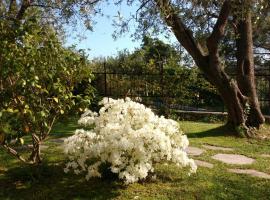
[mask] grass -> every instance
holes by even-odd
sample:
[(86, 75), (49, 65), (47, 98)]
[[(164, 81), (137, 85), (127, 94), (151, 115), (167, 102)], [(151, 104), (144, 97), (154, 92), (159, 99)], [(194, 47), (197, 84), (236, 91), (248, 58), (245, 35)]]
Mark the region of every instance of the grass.
[[(63, 173), (63, 167), (66, 159), (62, 152), (61, 145), (47, 140), (44, 144), (50, 147), (43, 151), (44, 162), (40, 167), (23, 165), (19, 162), (0, 150), (0, 199), (103, 199), (143, 199), (147, 200), (166, 199), (182, 199), (186, 200), (193, 199), (242, 199), (246, 200), (257, 199), (263, 200), (269, 199), (270, 195), (270, 180), (251, 177), (247, 175), (238, 175), (227, 172), (226, 169), (234, 166), (226, 165), (212, 159), (210, 157), (220, 151), (208, 150), (197, 159), (208, 161), (214, 164), (214, 169), (200, 167), (195, 175), (187, 176), (187, 170), (178, 168), (172, 165), (160, 165), (156, 167), (157, 179), (142, 183), (137, 183), (126, 186), (119, 181), (107, 179), (91, 179), (87, 181), (81, 176)], [(204, 144), (209, 144), (233, 148), (235, 153), (246, 155), (256, 159), (254, 164), (247, 166), (239, 166), (239, 168), (253, 168), (270, 174), (270, 158), (261, 158), (259, 154), (270, 154), (270, 141), (251, 140), (229, 136), (229, 131), (221, 124), (215, 124), (192, 122), (185, 122), (180, 122), (182, 128), (189, 138), (191, 145), (199, 147)], [(51, 138), (56, 138), (70, 136), (77, 127), (74, 119), (63, 123), (59, 123), (54, 127)]]

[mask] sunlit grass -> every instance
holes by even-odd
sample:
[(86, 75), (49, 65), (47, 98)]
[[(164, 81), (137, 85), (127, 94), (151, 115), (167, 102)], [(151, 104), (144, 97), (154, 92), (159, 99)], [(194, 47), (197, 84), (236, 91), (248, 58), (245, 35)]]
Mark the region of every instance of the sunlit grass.
[[(236, 167), (226, 165), (213, 160), (211, 156), (221, 151), (208, 150), (200, 156), (194, 158), (210, 162), (215, 165), (213, 169), (199, 167), (198, 172), (190, 176), (187, 175), (188, 170), (179, 168), (173, 165), (158, 165), (156, 171), (158, 179), (145, 182), (132, 184), (127, 186), (120, 181), (107, 179), (106, 178), (85, 180), (83, 176), (63, 173), (63, 169), (66, 159), (62, 151), (61, 144), (50, 142), (52, 141), (48, 140), (44, 144), (50, 147), (43, 151), (43, 163), (40, 167), (34, 166), (28, 166), (20, 163), (1, 150), (0, 151), (0, 199), (154, 199), (214, 199), (269, 199), (270, 193), (270, 180), (251, 177), (247, 175), (238, 175), (227, 172), (226, 169), (230, 167)], [(191, 145), (199, 147), (204, 144), (209, 144), (233, 148), (235, 153), (246, 155), (255, 158), (256, 162), (249, 166), (240, 166), (240, 168), (251, 168), (270, 173), (270, 158), (262, 158), (259, 154), (270, 154), (270, 141), (253, 140), (231, 136), (228, 129), (221, 124), (214, 124), (194, 122), (179, 122), (183, 130), (188, 135)], [(52, 132), (50, 138), (58, 138), (72, 135), (74, 130), (78, 127), (76, 120), (72, 119), (64, 122), (57, 123)]]

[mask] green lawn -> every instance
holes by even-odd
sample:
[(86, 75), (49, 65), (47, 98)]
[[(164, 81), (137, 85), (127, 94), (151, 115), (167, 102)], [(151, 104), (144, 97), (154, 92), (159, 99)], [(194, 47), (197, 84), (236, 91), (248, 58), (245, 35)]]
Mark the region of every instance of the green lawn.
[[(159, 165), (156, 170), (158, 179), (146, 182), (133, 184), (126, 186), (116, 180), (104, 179), (93, 179), (86, 181), (82, 176), (78, 176), (71, 174), (64, 174), (63, 169), (65, 158), (62, 152), (61, 145), (47, 140), (45, 144), (50, 147), (43, 151), (44, 162), (42, 166), (38, 167), (24, 165), (19, 162), (0, 150), (0, 199), (154, 199), (182, 199), (186, 200), (191, 199), (242, 199), (246, 200), (251, 199), (270, 199), (270, 180), (251, 177), (247, 175), (239, 175), (226, 172), (226, 168), (235, 167), (223, 164), (210, 158), (213, 155), (218, 152), (209, 150), (196, 159), (204, 160), (214, 164), (214, 169), (200, 167), (195, 175), (187, 176), (187, 170), (178, 168), (174, 166)], [(258, 155), (263, 154), (270, 154), (270, 141), (262, 141), (231, 137), (227, 129), (220, 124), (214, 124), (194, 122), (180, 122), (182, 128), (188, 136), (190, 141), (191, 145), (199, 147), (203, 144), (210, 144), (235, 148), (234, 153), (242, 154), (257, 159), (254, 164), (247, 166), (241, 166), (237, 168), (253, 168), (270, 174), (270, 158), (263, 158)], [(63, 123), (58, 123), (54, 128), (51, 138), (63, 137), (71, 135), (73, 131), (77, 126), (74, 120)]]

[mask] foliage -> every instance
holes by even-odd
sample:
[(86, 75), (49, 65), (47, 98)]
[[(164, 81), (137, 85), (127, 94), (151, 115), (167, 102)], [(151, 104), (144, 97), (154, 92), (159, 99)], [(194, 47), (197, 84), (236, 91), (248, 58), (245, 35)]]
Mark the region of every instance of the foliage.
[[(208, 108), (208, 107), (221, 110), (224, 107), (222, 101), (215, 88), (208, 83), (202, 73), (192, 64), (187, 64), (180, 53), (172, 46), (163, 42), (156, 38), (144, 37), (141, 48), (137, 49), (132, 53), (125, 51), (120, 52), (116, 57), (108, 57), (105, 61), (97, 60), (94, 61), (94, 71), (98, 72), (114, 73), (118, 74), (114, 76), (107, 75), (107, 95), (118, 96), (123, 96), (129, 92), (134, 96), (144, 96), (143, 101), (149, 100), (148, 96), (164, 98), (160, 100), (165, 104), (171, 105), (173, 107), (180, 105)], [(103, 74), (99, 76), (97, 74), (94, 84), (101, 94), (105, 94), (104, 87), (104, 78)]]
[(37, 9), (40, 10), (40, 15), (43, 22), (48, 23), (54, 26), (61, 29), (67, 24), (75, 26), (78, 20), (83, 21), (83, 23), (88, 30), (92, 30), (92, 16), (98, 13), (100, 11), (94, 7), (98, 4), (99, 0), (63, 0), (59, 1), (51, 0), (45, 0), (41, 1), (37, 0), (19, 0), (15, 1), (11, 0), (2, 0), (0, 3), (0, 19), (8, 20), (12, 22), (19, 23), (25, 19), (29, 13), (31, 13)]
[(193, 160), (188, 158), (185, 150), (189, 143), (186, 137), (180, 129), (179, 125), (176, 121), (157, 116), (148, 108), (141, 104), (131, 101), (129, 98), (116, 100), (104, 98), (101, 104), (104, 106), (100, 109), (99, 114), (88, 111), (80, 118), (79, 123), (88, 126), (94, 126), (94, 130), (89, 130), (77, 129), (74, 135), (65, 140), (65, 152), (69, 157), (70, 161), (66, 164), (65, 173), (72, 169), (76, 174), (85, 173), (87, 181), (91, 177), (101, 177), (100, 167), (103, 165), (108, 165), (110, 170), (114, 173), (118, 174), (119, 178), (125, 181), (125, 183), (132, 183), (146, 178), (150, 172), (153, 172), (156, 164), (163, 162), (174, 163), (178, 166), (189, 166), (191, 172), (195, 172), (197, 168)]
[(39, 16), (39, 10), (30, 14), (25, 19), (24, 23), (20, 24), (19, 28), (8, 20), (1, 20), (0, 23), (1, 28), (0, 33), (0, 60), (1, 64), (0, 73), (0, 119), (1, 127), (0, 134), (6, 139), (1, 142), (7, 145), (13, 139), (19, 140), (23, 143), (22, 137), (30, 134), (40, 142), (46, 138), (49, 133), (54, 122), (59, 116), (68, 114), (75, 106), (83, 108), (84, 106), (89, 104), (91, 97), (91, 93), (87, 96), (82, 97), (79, 95), (73, 96), (74, 87), (82, 80), (86, 78), (90, 81), (91, 77), (91, 72), (87, 68), (88, 64), (85, 55), (70, 49), (64, 48), (54, 30), (51, 26), (42, 25)]

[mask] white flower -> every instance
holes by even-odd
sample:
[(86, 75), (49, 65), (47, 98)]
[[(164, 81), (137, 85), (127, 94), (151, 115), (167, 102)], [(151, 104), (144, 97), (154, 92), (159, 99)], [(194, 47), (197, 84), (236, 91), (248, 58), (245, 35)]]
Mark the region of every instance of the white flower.
[(65, 172), (72, 170), (77, 174), (85, 172), (87, 180), (92, 177), (101, 177), (100, 164), (109, 164), (111, 172), (117, 173), (119, 178), (124, 180), (126, 184), (132, 183), (147, 177), (149, 172), (153, 172), (155, 163), (164, 162), (171, 162), (181, 167), (190, 166), (190, 173), (196, 172), (197, 167), (194, 161), (188, 157), (185, 151), (189, 143), (187, 138), (180, 129), (179, 125), (176, 121), (155, 115), (150, 109), (139, 103), (133, 102), (130, 98), (116, 100), (109, 98), (105, 98), (99, 103), (104, 106), (100, 109), (99, 114), (88, 110), (82, 115), (77, 123), (94, 127), (91, 131), (82, 129), (77, 129), (74, 135), (66, 139), (64, 143), (64, 151), (68, 156), (70, 160), (66, 165)]

